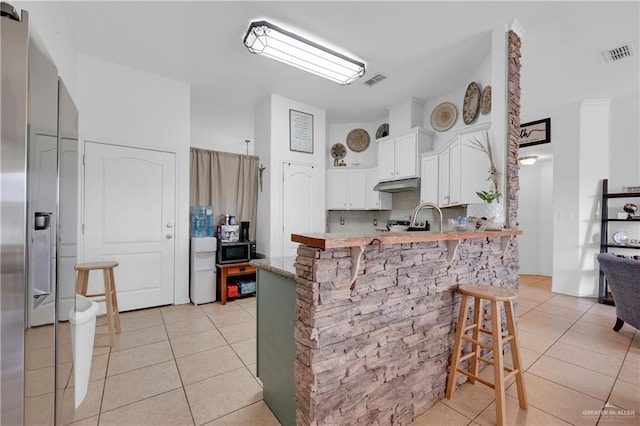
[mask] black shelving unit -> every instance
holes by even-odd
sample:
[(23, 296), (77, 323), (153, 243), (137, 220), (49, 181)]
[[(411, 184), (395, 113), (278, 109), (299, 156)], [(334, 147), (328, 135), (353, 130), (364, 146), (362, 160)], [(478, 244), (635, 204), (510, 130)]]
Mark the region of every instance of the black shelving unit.
[[(608, 203), (609, 199), (624, 198), (640, 198), (640, 192), (608, 193), (608, 179), (603, 179), (602, 184), (601, 219), (601, 232), (600, 253), (607, 253), (609, 248), (619, 248), (640, 250), (640, 246), (634, 246), (612, 243), (609, 242), (609, 235), (608, 228), (610, 222), (640, 222), (640, 219), (610, 219), (608, 216)], [(598, 302), (604, 304), (615, 305), (611, 294), (608, 290), (608, 288), (604, 274), (600, 267), (599, 276), (599, 287)]]

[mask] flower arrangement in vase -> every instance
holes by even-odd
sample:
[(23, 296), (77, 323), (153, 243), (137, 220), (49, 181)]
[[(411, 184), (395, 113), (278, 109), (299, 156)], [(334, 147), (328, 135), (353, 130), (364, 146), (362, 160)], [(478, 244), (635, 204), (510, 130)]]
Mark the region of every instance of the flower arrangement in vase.
[(467, 216), (488, 220), (487, 229), (501, 229), (504, 224), (504, 211), (503, 207), (500, 203), (500, 179), (501, 175), (496, 166), (493, 157), (493, 153), (488, 132), (485, 132), (486, 145), (481, 141), (473, 137), (471, 147), (479, 150), (485, 153), (489, 160), (489, 177), (486, 179), (490, 181), (490, 187), (489, 191), (475, 191), (479, 198), (485, 202), (482, 203), (469, 204), (467, 208)]

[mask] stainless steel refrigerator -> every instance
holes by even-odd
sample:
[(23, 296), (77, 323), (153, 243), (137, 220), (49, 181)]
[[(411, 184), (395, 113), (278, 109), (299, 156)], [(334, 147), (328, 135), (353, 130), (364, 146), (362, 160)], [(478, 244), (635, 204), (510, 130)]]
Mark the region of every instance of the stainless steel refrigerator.
[(0, 399), (0, 425), (42, 425), (65, 424), (73, 421), (73, 393), (66, 390), (72, 385), (70, 329), (66, 314), (75, 306), (74, 266), (76, 262), (78, 174), (78, 112), (65, 86), (59, 79), (57, 69), (36, 31), (29, 27), (29, 15), (27, 11), (18, 12), (7, 3), (1, 3), (1, 79), (0, 210), (0, 362), (1, 366)]
[(27, 68), (29, 16), (24, 10), (19, 16), (5, 2), (1, 6), (2, 15), (0, 19), (1, 43), (1, 113), (0, 176), (0, 281), (1, 379), (0, 388), (1, 402), (0, 425), (20, 425), (24, 423), (23, 411), (25, 346), (26, 268), (26, 218), (27, 92)]

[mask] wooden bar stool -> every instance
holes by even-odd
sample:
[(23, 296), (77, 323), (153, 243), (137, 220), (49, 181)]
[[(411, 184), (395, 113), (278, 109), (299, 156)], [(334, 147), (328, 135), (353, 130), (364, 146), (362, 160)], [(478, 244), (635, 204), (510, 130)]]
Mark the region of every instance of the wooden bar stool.
[[(79, 264), (74, 267), (77, 272), (76, 285), (76, 293), (88, 297), (97, 302), (104, 301), (106, 306), (107, 323), (109, 331), (109, 336), (110, 346), (114, 346), (114, 335), (121, 333), (121, 328), (115, 284), (113, 272), (113, 268), (118, 266), (118, 262), (94, 262), (90, 263)], [(103, 270), (104, 293), (87, 294), (89, 275), (92, 270)], [(103, 295), (104, 299), (92, 299)]]
[[(469, 381), (474, 384), (476, 380), (490, 387), (495, 389), (496, 401), (496, 421), (499, 426), (506, 423), (506, 409), (505, 382), (515, 375), (519, 404), (522, 409), (528, 409), (527, 397), (524, 383), (522, 366), (517, 341), (513, 306), (512, 301), (516, 299), (517, 295), (513, 290), (485, 285), (471, 285), (459, 285), (459, 291), (462, 295), (451, 364), (448, 380), (446, 395), (447, 399), (452, 399), (455, 390), (456, 372), (469, 376)], [(490, 301), (491, 308), (491, 330), (482, 329), (480, 322), (482, 309), (482, 300)], [(494, 379), (493, 383), (478, 377), (478, 369), (479, 361), (492, 365), (494, 370)], [(504, 342), (510, 342), (513, 364), (513, 369), (504, 366), (502, 347)], [(499, 302), (504, 302), (508, 335), (502, 336), (501, 316)], [(467, 325), (468, 301), (469, 296), (474, 298), (474, 318), (472, 325)], [(471, 352), (461, 357), (463, 340), (471, 342), (473, 346)], [(480, 356), (480, 347), (493, 350), (493, 361)], [(479, 333), (491, 335), (492, 345), (479, 341)], [(462, 370), (459, 364), (469, 359), (469, 371)], [(471, 337), (466, 334), (469, 330), (473, 331)]]

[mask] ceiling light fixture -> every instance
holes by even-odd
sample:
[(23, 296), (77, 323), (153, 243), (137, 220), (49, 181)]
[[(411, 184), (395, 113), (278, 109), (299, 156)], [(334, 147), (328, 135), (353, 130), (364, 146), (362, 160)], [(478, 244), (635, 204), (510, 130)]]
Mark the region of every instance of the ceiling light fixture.
[(276, 26), (267, 21), (257, 21), (251, 23), (243, 39), (243, 43), (251, 53), (265, 55), (271, 58), (344, 85), (350, 84), (365, 74), (365, 64), (348, 57)]
[(527, 156), (519, 157), (518, 160), (521, 165), (531, 165), (535, 164), (538, 158), (538, 156), (533, 155), (531, 156)]

